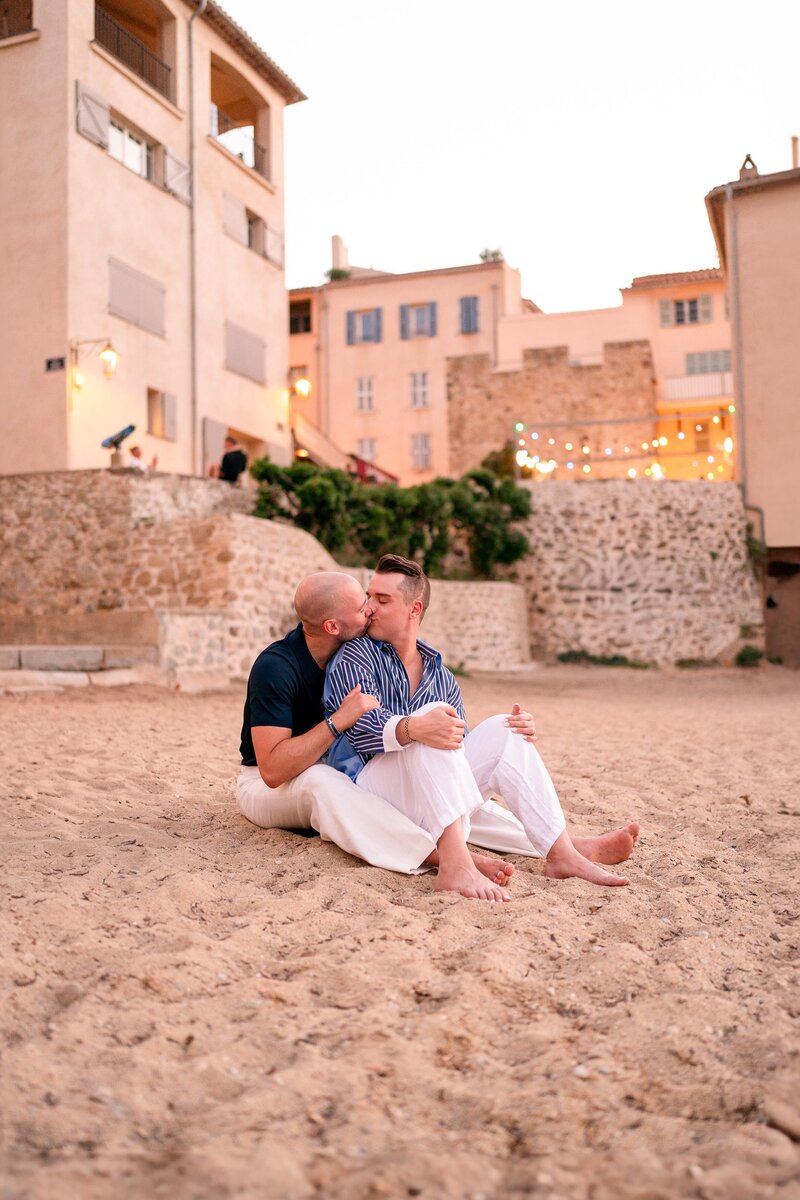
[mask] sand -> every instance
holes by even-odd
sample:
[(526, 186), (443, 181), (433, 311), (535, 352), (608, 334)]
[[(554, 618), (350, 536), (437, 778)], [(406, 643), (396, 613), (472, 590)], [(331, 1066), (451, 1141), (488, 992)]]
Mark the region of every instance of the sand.
[(622, 1198), (701, 1197), (707, 1200), (800, 1197), (800, 1075), (798, 1071), (798, 869), (800, 675), (774, 667), (755, 671), (639, 672), (569, 667), (463, 681), (472, 721), (519, 700), (537, 714), (540, 745), (575, 831), (593, 833), (637, 817), (644, 827), (625, 890), (546, 880), (538, 862), (518, 858), (512, 903), (501, 907), (433, 893), (430, 877), (405, 877), (370, 868), (318, 839), (250, 827), (232, 805), (242, 690), (197, 697), (141, 688), (0, 697), (5, 833), (2, 878), (2, 1200), (33, 1197), (264, 1198)]

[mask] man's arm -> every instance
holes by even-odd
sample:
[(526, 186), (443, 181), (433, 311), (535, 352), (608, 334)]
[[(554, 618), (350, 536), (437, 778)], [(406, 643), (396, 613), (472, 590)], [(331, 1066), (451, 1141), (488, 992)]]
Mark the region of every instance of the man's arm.
[[(268, 787), (274, 788), (293, 779), (303, 771), (315, 764), (330, 747), (335, 738), (324, 720), (304, 734), (293, 737), (291, 728), (272, 726), (256, 726), (251, 729), (252, 740), (261, 778)], [(375, 696), (363, 694), (361, 687), (354, 687), (331, 715), (331, 719), (341, 732), (348, 730), (363, 714), (378, 706)]]

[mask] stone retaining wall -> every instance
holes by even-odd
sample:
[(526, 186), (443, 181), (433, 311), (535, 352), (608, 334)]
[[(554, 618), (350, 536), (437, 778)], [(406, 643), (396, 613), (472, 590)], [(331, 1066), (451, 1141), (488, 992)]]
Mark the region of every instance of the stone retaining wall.
[(526, 526), (532, 552), (514, 571), (527, 593), (532, 655), (551, 659), (565, 651), (576, 650), (603, 656), (615, 654), (664, 665), (685, 659), (729, 661), (744, 641), (760, 645), (763, 636), (760, 595), (747, 557), (745, 516), (740, 492), (734, 483), (611, 481), (593, 483), (551, 481), (531, 486), (533, 513)]

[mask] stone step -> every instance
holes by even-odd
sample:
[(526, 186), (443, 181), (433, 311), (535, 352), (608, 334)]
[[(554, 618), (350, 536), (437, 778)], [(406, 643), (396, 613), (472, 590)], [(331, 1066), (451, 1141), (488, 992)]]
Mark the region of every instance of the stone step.
[(158, 646), (142, 644), (104, 646), (100, 645), (37, 644), (9, 645), (0, 644), (0, 670), (7, 671), (20, 670), (74, 672), (94, 672), (130, 668), (145, 664), (158, 664)]
[(39, 670), (24, 668), (0, 669), (0, 694), (21, 694), (35, 692), (58, 691), (68, 688), (128, 686), (134, 684), (147, 684), (161, 686), (176, 686), (168, 673), (150, 662), (131, 667), (113, 668), (96, 671), (64, 670)]
[(0, 614), (0, 646), (117, 646), (128, 647), (141, 645), (150, 646), (157, 645), (159, 641), (158, 619), (155, 611), (111, 609), (68, 613), (49, 612), (11, 616)]

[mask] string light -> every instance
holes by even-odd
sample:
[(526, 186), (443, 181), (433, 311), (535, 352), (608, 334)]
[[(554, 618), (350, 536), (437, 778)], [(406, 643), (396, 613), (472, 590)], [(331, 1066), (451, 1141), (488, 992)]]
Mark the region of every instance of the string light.
[(612, 453), (612, 448), (607, 446), (604, 450), (605, 455), (610, 456)]
[(582, 453), (587, 454), (591, 453), (590, 452), (590, 447), (587, 445), (583, 445), (582, 448)]
[(723, 447), (724, 451), (728, 454), (732, 453), (733, 449), (733, 439), (729, 436), (724, 439), (723, 443)]
[(715, 424), (720, 424), (720, 418), (718, 415), (714, 415), (711, 421)]
[(632, 467), (628, 469), (627, 474), (628, 478), (633, 479), (637, 477), (637, 472), (636, 468)]
[(555, 445), (555, 439), (551, 437), (548, 440), (548, 444), (551, 445)]
[(591, 472), (591, 466), (588, 464), (584, 464), (582, 468), (583, 472), (587, 474)]
[(660, 446), (664, 447), (668, 444), (668, 440), (666, 436), (661, 436), (658, 440)]
[(707, 458), (707, 462), (711, 464), (713, 464), (715, 460), (714, 455), (708, 455)]
[(516, 432), (520, 432), (524, 431), (524, 424), (520, 422), (517, 422), (514, 427)]
[(728, 406), (728, 412), (732, 414), (736, 412), (736, 407), (733, 403)]
[(565, 444), (565, 450), (570, 451), (572, 451), (574, 447), (572, 442), (568, 442), (566, 443)]
[(538, 440), (539, 436), (538, 432), (534, 432), (531, 434), (532, 440)]
[(566, 464), (567, 469), (570, 470), (574, 469), (574, 464), (572, 461), (568, 461)]
[(685, 438), (685, 433), (682, 431), (678, 431), (677, 436), (678, 440), (684, 440)]
[(649, 449), (649, 443), (645, 442), (641, 442), (641, 449), (645, 451)]

